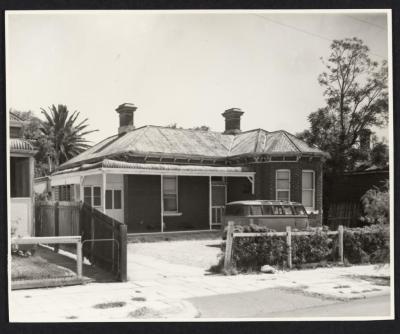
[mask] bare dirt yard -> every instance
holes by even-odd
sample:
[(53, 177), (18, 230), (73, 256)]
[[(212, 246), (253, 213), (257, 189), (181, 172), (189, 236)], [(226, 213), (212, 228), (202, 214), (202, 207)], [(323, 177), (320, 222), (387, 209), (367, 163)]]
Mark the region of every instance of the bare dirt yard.
[(128, 245), (128, 254), (131, 254), (132, 256), (139, 255), (149, 256), (158, 260), (162, 260), (174, 264), (191, 266), (205, 269), (205, 270), (218, 263), (218, 256), (221, 252), (220, 246), (222, 241), (220, 240), (186, 240), (184, 241), (141, 243), (132, 243)]

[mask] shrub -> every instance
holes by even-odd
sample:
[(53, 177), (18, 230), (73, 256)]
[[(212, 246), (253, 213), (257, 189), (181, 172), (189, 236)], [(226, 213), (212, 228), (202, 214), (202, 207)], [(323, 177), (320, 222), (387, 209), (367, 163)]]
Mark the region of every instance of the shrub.
[(344, 256), (349, 263), (377, 263), (379, 262), (388, 263), (390, 258), (390, 245), (389, 230), (387, 226), (377, 225), (372, 225), (361, 228), (345, 229), (344, 232)]
[(361, 201), (363, 207), (364, 215), (359, 219), (368, 224), (389, 224), (389, 183), (387, 179), (385, 183), (381, 188), (375, 187), (369, 190), (362, 196)]
[[(233, 248), (232, 262), (235, 268), (240, 271), (259, 271), (261, 267), (266, 264), (275, 266), (284, 267), (287, 265), (287, 250), (286, 237), (274, 236), (263, 236), (259, 237), (242, 237), (234, 239)], [(389, 231), (387, 226), (381, 225), (374, 225), (361, 228), (345, 229), (343, 239), (345, 261), (352, 264), (368, 263), (389, 262), (390, 247), (389, 242)], [(314, 263), (322, 263), (328, 261), (336, 261), (338, 257), (338, 239), (337, 235), (327, 235), (324, 230), (316, 230), (310, 235), (292, 236), (292, 265), (301, 267), (306, 264)], [(251, 225), (242, 227), (235, 227), (235, 231), (246, 232), (271, 232), (266, 227)], [(223, 255), (218, 264), (209, 270), (213, 272), (223, 272)]]
[(333, 252), (336, 248), (334, 245), (333, 239), (325, 233), (317, 232), (316, 233), (308, 236), (292, 236), (292, 262), (294, 265), (299, 264), (311, 263), (320, 262), (329, 259), (333, 258)]

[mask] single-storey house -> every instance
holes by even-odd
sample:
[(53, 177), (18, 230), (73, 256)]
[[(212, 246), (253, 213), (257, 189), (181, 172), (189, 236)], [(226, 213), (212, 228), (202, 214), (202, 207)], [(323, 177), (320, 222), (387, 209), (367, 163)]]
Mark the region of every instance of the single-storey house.
[(16, 114), (10, 111), (9, 122), (9, 153), (10, 159), (9, 163), (10, 197), (10, 204), (9, 211), (12, 234), (16, 236), (34, 236), (34, 194), (33, 189), (34, 167), (34, 156), (36, 152), (30, 142), (22, 138), (22, 134), (23, 120)]
[(230, 201), (250, 199), (276, 199), (302, 202), (308, 211), (315, 213), (320, 221), (322, 213), (322, 186), (323, 164), (326, 154), (315, 147), (311, 147), (291, 134), (282, 130), (270, 132), (262, 129), (256, 129), (242, 132), (240, 128), (241, 118), (244, 112), (237, 108), (228, 109), (222, 114), (225, 119), (225, 132), (218, 132), (171, 128), (151, 125), (139, 127), (134, 127), (134, 113), (138, 107), (130, 103), (123, 103), (116, 110), (119, 115), (119, 133), (102, 141), (61, 165), (51, 176), (52, 193), (55, 200), (81, 200), (126, 224), (129, 233), (213, 229), (219, 227), (225, 204)]

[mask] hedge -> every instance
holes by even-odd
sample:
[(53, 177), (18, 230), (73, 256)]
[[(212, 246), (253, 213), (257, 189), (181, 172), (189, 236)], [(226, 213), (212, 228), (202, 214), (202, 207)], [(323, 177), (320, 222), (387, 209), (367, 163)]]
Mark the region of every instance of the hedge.
[[(255, 271), (259, 270), (261, 266), (267, 264), (280, 267), (286, 267), (287, 255), (286, 237), (273, 236), (271, 237), (242, 237), (234, 239), (232, 261), (236, 269), (240, 271)], [(343, 238), (345, 262), (353, 264), (372, 263), (389, 262), (389, 253), (390, 248), (389, 239), (389, 231), (387, 226), (379, 225), (373, 225), (368, 227), (348, 229), (345, 228)], [(338, 235), (328, 235), (322, 230), (306, 236), (292, 236), (292, 262), (294, 266), (300, 267), (305, 264), (312, 263), (319, 263), (338, 260)], [(272, 231), (259, 226), (251, 225), (249, 226), (235, 228), (235, 231), (246, 232), (270, 232)]]

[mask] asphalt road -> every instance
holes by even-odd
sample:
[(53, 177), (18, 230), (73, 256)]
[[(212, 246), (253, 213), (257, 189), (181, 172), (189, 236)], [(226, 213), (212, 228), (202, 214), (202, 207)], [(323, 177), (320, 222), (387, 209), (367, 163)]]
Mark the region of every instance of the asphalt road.
[(266, 289), (258, 291), (202, 297), (187, 299), (198, 309), (201, 318), (248, 318), (303, 317), (325, 317), (388, 316), (390, 312), (390, 297), (386, 296), (372, 297), (365, 299), (344, 302), (335, 300), (327, 300), (316, 297), (306, 296), (300, 293), (293, 293), (285, 290), (273, 289)]

